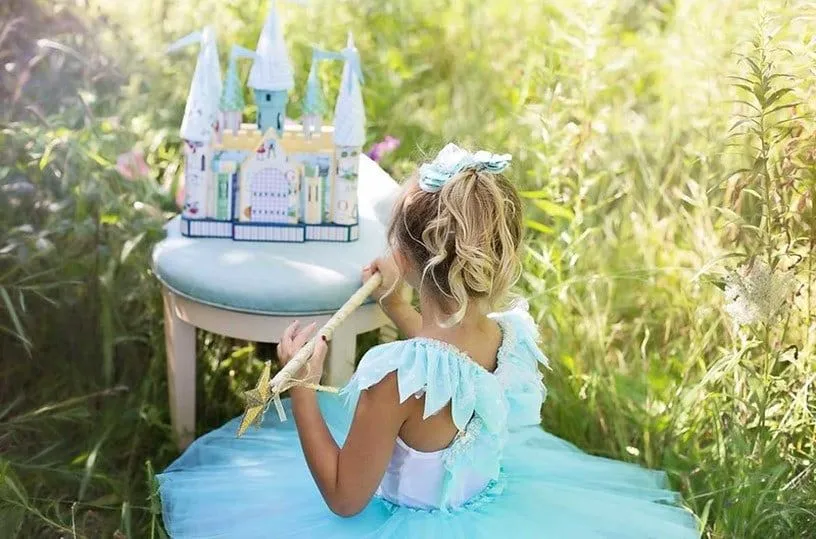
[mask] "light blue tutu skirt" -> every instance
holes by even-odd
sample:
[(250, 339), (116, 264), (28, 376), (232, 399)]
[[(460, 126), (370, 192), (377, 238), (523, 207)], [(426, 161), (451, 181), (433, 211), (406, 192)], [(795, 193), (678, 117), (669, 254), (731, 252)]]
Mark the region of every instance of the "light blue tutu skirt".
[[(626, 463), (590, 456), (534, 425), (512, 432), (505, 450), (500, 479), (463, 506), (449, 512), (419, 510), (395, 505), (375, 497), (360, 514), (347, 519), (334, 515), (325, 504), (307, 468), (293, 420), (281, 423), (273, 412), (268, 414), (260, 428), (251, 428), (241, 439), (236, 438), (238, 418), (197, 440), (158, 477), (165, 525), (173, 538), (434, 538), (455, 539), (516, 537), (521, 538), (698, 538), (696, 517), (679, 505), (679, 495), (668, 489), (665, 474)], [(320, 395), (321, 410), (337, 442), (343, 444), (352, 416), (339, 396)], [(290, 419), (289, 401), (284, 402)]]

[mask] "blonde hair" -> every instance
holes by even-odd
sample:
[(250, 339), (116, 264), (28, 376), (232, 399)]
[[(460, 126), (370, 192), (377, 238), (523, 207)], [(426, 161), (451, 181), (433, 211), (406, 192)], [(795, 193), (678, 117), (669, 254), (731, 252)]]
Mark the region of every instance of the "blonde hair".
[(430, 295), (451, 316), (438, 324), (449, 327), (460, 323), (472, 302), (484, 313), (504, 309), (510, 301), (510, 290), (521, 275), (519, 251), (523, 233), (521, 201), (515, 188), (503, 174), (466, 169), (455, 176), (437, 192), (427, 192), (418, 188), (416, 179), (410, 182), (395, 207), (388, 233), (390, 246), (401, 253), (420, 274), (420, 289)]

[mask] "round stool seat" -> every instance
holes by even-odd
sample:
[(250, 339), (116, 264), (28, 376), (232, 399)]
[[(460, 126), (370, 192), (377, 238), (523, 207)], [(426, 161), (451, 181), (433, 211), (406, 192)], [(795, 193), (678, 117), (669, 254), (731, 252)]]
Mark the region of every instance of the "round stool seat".
[(156, 246), (153, 252), (153, 269), (162, 283), (175, 293), (198, 302), (229, 310), (272, 315), (294, 315), (330, 313), (336, 311), (361, 284), (361, 268), (386, 250), (386, 224), (398, 187), (392, 178), (370, 159), (362, 155), (359, 170), (358, 192), (360, 239), (347, 243), (316, 242), (294, 243), (277, 243), (234, 241), (230, 239), (194, 238), (181, 236), (178, 216), (167, 224), (167, 237)]

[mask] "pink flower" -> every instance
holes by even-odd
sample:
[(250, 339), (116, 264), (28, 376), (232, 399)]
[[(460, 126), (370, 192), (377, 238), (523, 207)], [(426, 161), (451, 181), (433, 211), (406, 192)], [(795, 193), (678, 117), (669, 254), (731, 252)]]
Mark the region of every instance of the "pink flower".
[(176, 185), (175, 202), (179, 209), (183, 209), (185, 204), (186, 194), (184, 185), (183, 180), (178, 183), (177, 187)]
[(150, 170), (145, 160), (144, 153), (140, 150), (134, 150), (121, 154), (118, 156), (115, 168), (125, 179), (132, 180), (149, 176)]
[(370, 158), (376, 162), (379, 162), (384, 157), (395, 150), (400, 146), (401, 142), (400, 140), (390, 135), (386, 135), (383, 140), (373, 145), (367, 154)]

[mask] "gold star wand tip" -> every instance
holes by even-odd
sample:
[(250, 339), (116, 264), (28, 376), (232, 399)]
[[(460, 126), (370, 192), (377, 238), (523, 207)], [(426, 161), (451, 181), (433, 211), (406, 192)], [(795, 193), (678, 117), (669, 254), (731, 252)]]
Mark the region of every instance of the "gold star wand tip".
[(271, 368), (271, 362), (267, 361), (255, 388), (244, 392), (243, 395), (246, 402), (245, 408), (237, 434), (238, 437), (242, 436), (251, 425), (259, 425), (263, 412), (271, 398), (270, 382)]

